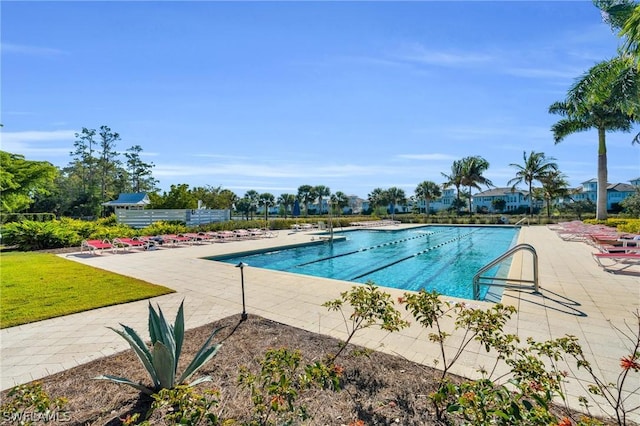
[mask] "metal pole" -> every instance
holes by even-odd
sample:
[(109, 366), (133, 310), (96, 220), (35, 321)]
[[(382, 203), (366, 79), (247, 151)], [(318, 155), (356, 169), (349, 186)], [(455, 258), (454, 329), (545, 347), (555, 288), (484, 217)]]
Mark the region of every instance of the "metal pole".
[(235, 267), (239, 267), (241, 272), (241, 281), (242, 303), (242, 308), (243, 306), (241, 317), (241, 321), (243, 321), (247, 320), (248, 316), (246, 312), (245, 298), (244, 283), (244, 277), (243, 270), (246, 265), (247, 267), (247, 264), (241, 262)]

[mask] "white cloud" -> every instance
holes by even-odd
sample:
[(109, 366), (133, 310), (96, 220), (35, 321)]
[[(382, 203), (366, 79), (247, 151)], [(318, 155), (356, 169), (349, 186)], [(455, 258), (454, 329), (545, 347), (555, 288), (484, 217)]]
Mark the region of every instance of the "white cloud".
[(0, 50), (4, 53), (12, 53), (29, 55), (38, 56), (50, 56), (66, 54), (68, 53), (59, 49), (53, 48), (33, 46), (16, 44), (8, 43), (0, 43)]
[(465, 66), (480, 63), (490, 63), (496, 59), (492, 55), (484, 53), (455, 51), (435, 50), (428, 49), (420, 44), (415, 43), (404, 47), (395, 56), (400, 60), (424, 64), (446, 66)]
[(0, 138), (2, 150), (12, 153), (24, 155), (68, 155), (75, 138), (76, 130), (56, 130), (52, 131), (36, 131), (0, 132)]

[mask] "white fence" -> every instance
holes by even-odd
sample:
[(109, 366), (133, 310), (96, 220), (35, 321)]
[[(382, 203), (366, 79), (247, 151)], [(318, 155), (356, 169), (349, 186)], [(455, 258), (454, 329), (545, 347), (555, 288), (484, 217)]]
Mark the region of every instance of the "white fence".
[(128, 225), (134, 228), (143, 228), (159, 221), (178, 221), (185, 222), (187, 226), (193, 226), (215, 222), (230, 221), (230, 210), (218, 210), (200, 209), (196, 210), (172, 209), (127, 210), (123, 209), (116, 209), (116, 214), (117, 222)]

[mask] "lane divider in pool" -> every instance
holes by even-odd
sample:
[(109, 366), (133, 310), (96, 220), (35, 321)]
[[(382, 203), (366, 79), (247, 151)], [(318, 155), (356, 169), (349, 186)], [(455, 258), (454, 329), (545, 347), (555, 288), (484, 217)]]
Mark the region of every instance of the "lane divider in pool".
[(333, 259), (374, 249), (395, 244), (397, 244), (412, 240), (419, 238), (427, 237), (436, 233), (434, 232), (423, 232), (418, 235), (406, 238), (376, 245), (370, 247), (362, 248), (356, 250), (318, 259), (300, 264), (293, 268), (305, 266), (311, 264)]
[(468, 236), (478, 231), (475, 230), (468, 233), (460, 235), (447, 241), (441, 243), (431, 247), (425, 249), (421, 251), (394, 261), (357, 276), (351, 279), (350, 281), (353, 281), (363, 277), (387, 268), (412, 258), (419, 256), (423, 254), (459, 240)]

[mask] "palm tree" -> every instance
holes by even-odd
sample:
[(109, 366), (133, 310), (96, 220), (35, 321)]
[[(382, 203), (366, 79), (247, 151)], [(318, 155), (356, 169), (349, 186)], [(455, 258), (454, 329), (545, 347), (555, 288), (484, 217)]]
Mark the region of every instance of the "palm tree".
[(257, 213), (257, 208), (259, 200), (260, 194), (256, 191), (254, 190), (250, 190), (245, 193), (244, 197), (248, 199), (250, 203), (250, 207), (249, 211), (251, 214), (251, 219), (253, 219), (253, 215), (256, 211)]
[(557, 170), (555, 170), (548, 173), (539, 180), (543, 186), (540, 189), (543, 199), (545, 200), (547, 212), (547, 217), (551, 218), (551, 207), (552, 201), (560, 197), (568, 196), (569, 192), (569, 186), (566, 175)]
[[(456, 189), (456, 205), (460, 206), (461, 203), (460, 198), (460, 188), (462, 184), (463, 174), (463, 165), (462, 160), (455, 160), (452, 165), (450, 174), (440, 173), (447, 179), (443, 186), (446, 188), (453, 185)], [(456, 210), (457, 214), (459, 211), (459, 206)]]
[(396, 187), (391, 187), (385, 191), (386, 193), (386, 198), (391, 204), (391, 210), (392, 220), (395, 216), (395, 208), (398, 203), (406, 203), (406, 196), (404, 190)]
[(349, 199), (345, 193), (340, 191), (337, 191), (337, 192), (331, 195), (331, 203), (333, 207), (334, 205), (337, 209), (338, 214), (340, 214), (344, 208), (345, 207), (349, 205)]
[(430, 200), (438, 198), (442, 195), (441, 187), (436, 183), (432, 181), (424, 181), (417, 185), (415, 192), (416, 197), (420, 200), (425, 200), (425, 212), (428, 216), (430, 211), (429, 206)]
[(596, 219), (603, 220), (607, 218), (607, 186), (608, 182), (606, 136), (606, 131), (630, 131), (634, 122), (638, 120), (638, 116), (630, 111), (626, 102), (618, 97), (613, 87), (625, 62), (615, 59), (611, 61), (598, 63), (571, 87), (564, 101), (556, 102), (549, 107), (549, 112), (564, 117), (552, 126), (555, 144), (559, 143), (567, 136), (574, 133), (596, 129), (598, 134), (598, 186)]
[(323, 185), (319, 185), (314, 187), (313, 186), (313, 191), (315, 194), (318, 200), (319, 204), (319, 214), (323, 214), (323, 197), (328, 197), (332, 194), (329, 188)]
[(294, 194), (282, 193), (278, 198), (277, 202), (284, 207), (284, 217), (286, 220), (287, 216), (287, 214), (288, 208), (290, 212), (292, 208), (295, 203), (296, 196)]
[(377, 207), (383, 206), (388, 203), (387, 192), (380, 188), (376, 188), (370, 193), (369, 193), (367, 198), (372, 209), (374, 209)]
[[(640, 112), (640, 4), (632, 1), (613, 2), (609, 0), (594, 0), (595, 5), (601, 9), (605, 18), (612, 28), (619, 31), (618, 35), (624, 39), (619, 57), (607, 63), (615, 69), (616, 76), (610, 87), (611, 94), (622, 106), (624, 111), (634, 116), (637, 122)], [(631, 142), (640, 144), (640, 131)], [(605, 100), (608, 96), (608, 87), (605, 83), (603, 96)]]
[(557, 172), (558, 168), (554, 158), (547, 158), (544, 153), (532, 151), (528, 157), (526, 151), (523, 152), (523, 164), (519, 164), (511, 163), (510, 166), (517, 169), (516, 177), (508, 181), (507, 185), (511, 186), (514, 191), (516, 185), (524, 182), (528, 185), (529, 197), (529, 216), (533, 215), (533, 195), (532, 186), (534, 181), (541, 181), (552, 172)]
[(469, 210), (469, 215), (472, 215), (472, 202), (471, 189), (475, 188), (479, 190), (482, 188), (478, 184), (483, 184), (489, 187), (493, 185), (490, 180), (483, 176), (483, 174), (489, 167), (488, 161), (479, 156), (470, 156), (462, 159), (462, 177), (460, 183), (469, 188), (468, 194)]
[(264, 207), (265, 211), (265, 220), (268, 224), (268, 218), (269, 206), (271, 206), (275, 204), (275, 198), (273, 194), (269, 193), (263, 193), (259, 195), (258, 204), (259, 205)]
[(309, 212), (309, 203), (315, 199), (313, 195), (313, 187), (310, 185), (301, 185), (298, 189), (298, 198), (305, 206), (305, 215), (308, 216)]

